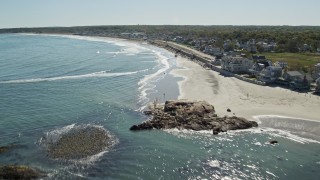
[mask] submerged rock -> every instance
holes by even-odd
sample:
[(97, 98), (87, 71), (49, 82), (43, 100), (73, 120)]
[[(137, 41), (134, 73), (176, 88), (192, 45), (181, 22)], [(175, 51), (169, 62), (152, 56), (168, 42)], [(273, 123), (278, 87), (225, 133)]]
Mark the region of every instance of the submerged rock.
[(100, 127), (94, 126), (78, 126), (73, 128), (67, 132), (60, 135), (60, 136), (57, 140), (48, 142), (47, 147), (48, 155), (53, 158), (74, 159), (78, 159), (83, 158), (94, 155), (106, 150), (109, 147), (113, 145), (113, 141), (111, 137), (106, 130)]
[(273, 144), (277, 144), (279, 142), (276, 140), (272, 140), (268, 143)]
[(38, 178), (45, 177), (45, 174), (39, 170), (33, 169), (27, 166), (17, 165), (7, 165), (3, 166), (0, 166), (0, 179), (25, 179), (29, 180), (30, 179), (36, 179)]
[(218, 117), (215, 113), (214, 106), (211, 105), (204, 101), (197, 101), (177, 100), (175, 101), (166, 101), (164, 106), (154, 105), (152, 109), (146, 113), (154, 116), (151, 120), (144, 122), (139, 125), (133, 125), (129, 130), (139, 130), (162, 129), (169, 129), (173, 128), (184, 129), (189, 129), (197, 131), (202, 130), (213, 130), (213, 134), (217, 134), (220, 132), (225, 132), (228, 130), (245, 129), (253, 127), (257, 127), (259, 125), (254, 121), (249, 121), (244, 118), (234, 116), (230, 117), (226, 116), (222, 117)]
[(9, 152), (10, 147), (8, 146), (1, 146), (0, 149), (0, 154), (3, 153), (7, 152), (8, 150)]

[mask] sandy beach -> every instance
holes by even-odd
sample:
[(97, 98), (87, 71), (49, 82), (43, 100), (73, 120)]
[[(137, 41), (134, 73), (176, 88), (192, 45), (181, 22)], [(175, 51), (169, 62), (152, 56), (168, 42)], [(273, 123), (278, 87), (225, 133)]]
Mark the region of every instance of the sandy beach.
[[(278, 87), (274, 87), (262, 86), (242, 81), (233, 77), (225, 77), (214, 71), (205, 69), (198, 64), (188, 59), (179, 56), (177, 59), (177, 68), (171, 72), (174, 76), (183, 77), (183, 81), (178, 82), (180, 90), (180, 94), (179, 99), (200, 100), (204, 100), (215, 106), (216, 113), (220, 116), (231, 115), (241, 116), (252, 120), (254, 115), (275, 115), (300, 118), (320, 121), (320, 113), (318, 109), (320, 106), (320, 97), (309, 93), (301, 93)], [(229, 107), (232, 112), (226, 112)]]

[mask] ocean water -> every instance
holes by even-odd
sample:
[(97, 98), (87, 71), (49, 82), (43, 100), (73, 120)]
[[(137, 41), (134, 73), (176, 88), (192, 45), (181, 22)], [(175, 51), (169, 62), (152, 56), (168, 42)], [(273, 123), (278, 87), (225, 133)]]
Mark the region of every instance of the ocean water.
[[(143, 43), (137, 43), (120, 40), (74, 36), (11, 34), (0, 34), (0, 146), (14, 144), (13, 148), (7, 153), (0, 154), (0, 164), (23, 164), (48, 172), (46, 179), (320, 179), (320, 124), (316, 121), (304, 120), (273, 116), (255, 116), (261, 127), (249, 130), (235, 131), (213, 136), (210, 131), (192, 132), (173, 129), (164, 131), (158, 130), (135, 132), (128, 131), (130, 127), (148, 119), (140, 111), (155, 100), (162, 102), (167, 99), (174, 99), (178, 97), (178, 88), (177, 83), (181, 78), (173, 77), (168, 73), (176, 67), (174, 56), (166, 51)], [(73, 160), (50, 159), (44, 147), (43, 137), (56, 137), (75, 127), (85, 125), (98, 126), (107, 130), (113, 137), (114, 145), (105, 151), (85, 159)], [(277, 140), (279, 144), (269, 145), (269, 140)]]

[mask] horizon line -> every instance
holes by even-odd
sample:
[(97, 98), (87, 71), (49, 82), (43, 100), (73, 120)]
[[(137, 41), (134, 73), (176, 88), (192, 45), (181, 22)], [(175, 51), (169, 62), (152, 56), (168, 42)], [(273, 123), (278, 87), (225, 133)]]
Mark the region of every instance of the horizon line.
[(63, 28), (82, 27), (92, 27), (111, 26), (255, 26), (260, 27), (258, 26), (275, 27), (279, 26), (296, 27), (320, 27), (320, 25), (262, 25), (264, 24), (258, 25), (236, 25), (226, 24), (214, 25), (210, 25), (192, 24), (194, 25), (188, 24), (183, 24), (185, 25), (179, 24), (180, 25), (176, 24), (114, 24), (112, 25), (83, 25), (65, 26), (35, 26), (17, 27), (6, 27), (0, 28), (1, 29), (13, 29), (32, 28)]

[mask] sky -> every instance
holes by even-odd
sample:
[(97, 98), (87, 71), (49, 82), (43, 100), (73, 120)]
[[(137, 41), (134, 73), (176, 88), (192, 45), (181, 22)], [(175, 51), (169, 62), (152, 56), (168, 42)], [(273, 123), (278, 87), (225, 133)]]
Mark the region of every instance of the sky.
[(37, 27), (76, 26), (99, 25), (202, 25), (307, 25), (320, 26), (320, 0), (219, 0), (0, 0), (0, 28)]

